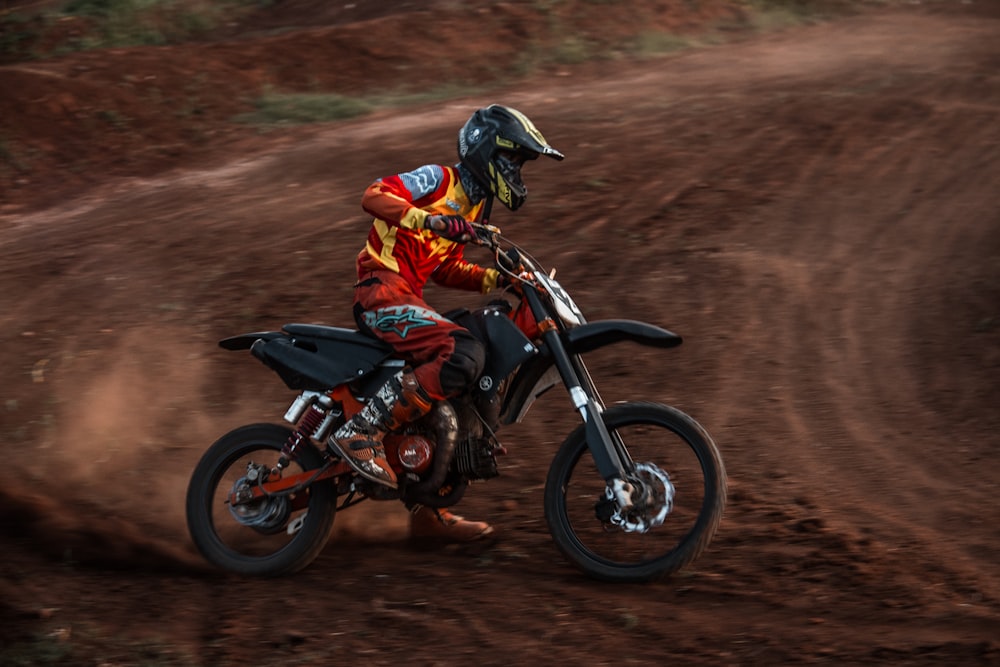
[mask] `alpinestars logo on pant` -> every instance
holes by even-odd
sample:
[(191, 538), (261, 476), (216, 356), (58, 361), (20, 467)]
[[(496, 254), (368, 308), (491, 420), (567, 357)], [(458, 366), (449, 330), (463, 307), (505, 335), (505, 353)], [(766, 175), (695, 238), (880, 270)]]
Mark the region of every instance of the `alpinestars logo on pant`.
[(418, 307), (410, 306), (394, 306), (363, 313), (365, 322), (371, 329), (386, 332), (392, 332), (404, 339), (412, 329), (416, 328), (436, 325), (435, 313)]

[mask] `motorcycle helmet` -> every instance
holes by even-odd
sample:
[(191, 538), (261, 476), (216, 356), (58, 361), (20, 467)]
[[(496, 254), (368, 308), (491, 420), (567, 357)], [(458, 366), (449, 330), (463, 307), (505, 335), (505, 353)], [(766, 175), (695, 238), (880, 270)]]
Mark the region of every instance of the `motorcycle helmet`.
[(475, 111), (459, 132), (458, 149), (460, 161), (482, 185), (512, 211), (518, 209), (526, 200), (527, 190), (521, 176), (521, 168), (525, 161), (537, 159), (540, 154), (559, 160), (565, 158), (563, 154), (549, 145), (530, 119), (516, 109), (496, 104)]

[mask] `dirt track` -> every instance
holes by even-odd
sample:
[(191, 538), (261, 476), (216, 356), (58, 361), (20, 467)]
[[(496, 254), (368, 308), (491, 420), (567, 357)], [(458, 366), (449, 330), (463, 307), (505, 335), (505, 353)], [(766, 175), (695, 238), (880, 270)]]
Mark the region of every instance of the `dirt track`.
[[(33, 637), (62, 636), (75, 664), (132, 664), (138, 654), (155, 664), (460, 664), (768, 664), (795, 663), (1000, 664), (1000, 470), (993, 461), (1000, 444), (1000, 40), (1000, 14), (947, 4), (865, 15), (628, 66), (605, 77), (573, 71), (487, 98), (473, 97), (233, 145), (210, 165), (138, 179), (107, 179), (81, 195), (0, 216), (4, 452), (10, 475), (0, 494), (4, 559), (0, 569), (0, 657), (21, 655)], [(185, 477), (207, 443), (236, 424), (279, 418), (291, 396), (251, 357), (219, 351), (217, 338), (296, 320), (349, 326), (351, 267), (368, 222), (357, 202), (371, 179), (429, 161), (452, 161), (455, 131), (472, 109), (496, 98), (526, 111), (567, 159), (526, 168), (532, 195), (522, 212), (493, 220), (554, 267), (590, 318), (629, 317), (656, 322), (686, 336), (684, 346), (661, 356), (630, 347), (591, 363), (606, 400), (655, 399), (689, 411), (714, 435), (728, 466), (731, 496), (726, 517), (710, 551), (690, 569), (658, 585), (616, 588), (584, 579), (558, 557), (541, 517), (541, 490), (548, 459), (573, 422), (563, 395), (545, 396), (523, 423), (500, 434), (511, 450), (499, 479), (473, 488), (460, 511), (495, 523), (502, 539), (488, 552), (419, 552), (399, 543), (404, 517), (392, 506), (338, 516), (338, 535), (315, 565), (293, 579), (262, 583), (207, 572), (191, 552), (181, 517)], [(477, 296), (435, 292), (433, 304), (476, 303)]]

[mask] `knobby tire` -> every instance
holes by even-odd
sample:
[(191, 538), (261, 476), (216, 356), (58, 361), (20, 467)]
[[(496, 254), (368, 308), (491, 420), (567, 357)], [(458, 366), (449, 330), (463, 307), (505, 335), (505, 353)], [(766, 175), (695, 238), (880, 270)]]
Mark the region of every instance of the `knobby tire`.
[[(664, 435), (672, 435), (670, 442), (681, 443), (692, 451), (697, 462), (690, 467), (700, 470), (702, 488), (697, 489), (702, 498), (692, 527), (672, 547), (664, 547), (663, 552), (651, 557), (643, 557), (633, 562), (621, 562), (604, 556), (591, 548), (574, 527), (567, 502), (577, 502), (577, 498), (567, 500), (567, 492), (574, 474), (597, 476), (587, 446), (583, 424), (570, 434), (555, 455), (547, 477), (544, 495), (545, 516), (555, 543), (565, 556), (588, 575), (601, 580), (617, 582), (642, 582), (655, 580), (682, 569), (702, 554), (715, 534), (723, 515), (726, 498), (726, 476), (720, 454), (708, 433), (693, 419), (675, 408), (655, 403), (636, 402), (617, 405), (605, 411), (603, 417), (609, 432), (626, 427), (639, 427), (647, 430), (664, 429)], [(641, 535), (619, 534), (619, 540), (642, 539)], [(591, 524), (600, 524), (595, 515)], [(604, 484), (598, 478), (591, 483)], [(661, 455), (670, 458), (665, 450)]]
[[(269, 554), (245, 554), (227, 545), (220, 537), (213, 520), (213, 504), (217, 503), (216, 490), (223, 476), (234, 462), (251, 452), (273, 450), (275, 459), (291, 433), (290, 429), (275, 424), (253, 424), (238, 428), (224, 435), (207, 450), (192, 473), (186, 500), (186, 514), (190, 536), (201, 554), (212, 564), (234, 573), (255, 576), (280, 576), (294, 573), (309, 565), (323, 549), (329, 537), (336, 509), (336, 490), (329, 481), (310, 484), (307, 511), (302, 528), (284, 546)], [(296, 461), (304, 471), (318, 469), (322, 464), (322, 456), (314, 447), (301, 447)], [(237, 521), (224, 516), (223, 520)]]

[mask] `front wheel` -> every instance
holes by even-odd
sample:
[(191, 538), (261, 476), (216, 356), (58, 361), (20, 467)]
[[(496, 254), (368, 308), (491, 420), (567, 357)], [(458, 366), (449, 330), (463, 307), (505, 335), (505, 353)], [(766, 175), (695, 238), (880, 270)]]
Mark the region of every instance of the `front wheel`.
[[(330, 481), (317, 482), (293, 494), (271, 496), (234, 504), (231, 499), (277, 462), (281, 449), (291, 434), (288, 428), (270, 424), (254, 424), (235, 429), (223, 436), (207, 450), (193, 472), (187, 493), (186, 514), (191, 538), (202, 555), (216, 566), (243, 575), (276, 576), (294, 573), (308, 565), (322, 550), (329, 536), (336, 508), (336, 490)], [(292, 473), (318, 469), (322, 464), (322, 456), (314, 447), (301, 447), (295, 462), (287, 470)]]
[(553, 460), (547, 478), (544, 497), (545, 516), (554, 541), (565, 556), (590, 576), (607, 581), (628, 582), (650, 581), (677, 571), (696, 559), (706, 549), (721, 522), (726, 498), (726, 477), (721, 457), (711, 437), (695, 420), (675, 408), (653, 403), (626, 403), (608, 409), (602, 414), (609, 433), (626, 449), (651, 497), (648, 520), (609, 522), (605, 486), (587, 447), (584, 426), (577, 428), (560, 447)]

